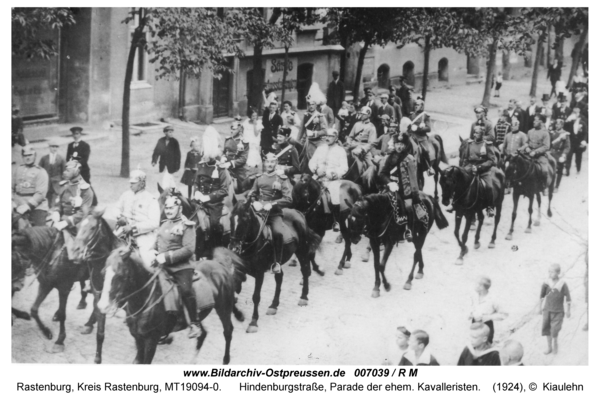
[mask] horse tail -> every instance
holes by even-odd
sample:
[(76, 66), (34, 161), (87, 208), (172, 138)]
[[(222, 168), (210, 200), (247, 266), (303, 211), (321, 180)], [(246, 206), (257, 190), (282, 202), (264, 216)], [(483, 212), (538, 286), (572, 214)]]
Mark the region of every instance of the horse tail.
[(439, 142), (440, 150), (439, 148), (440, 155), (440, 159), (443, 163), (448, 164), (448, 160), (446, 155), (445, 153), (443, 140), (441, 136), (438, 134), (436, 134), (434, 135), (435, 139)]
[(439, 229), (443, 229), (449, 226), (449, 222), (447, 220), (440, 207), (438, 202), (434, 200), (432, 200), (433, 208), (434, 222), (435, 220), (436, 225)]
[(308, 247), (309, 253), (310, 255), (315, 254), (316, 252), (319, 248), (322, 238), (311, 229), (307, 226), (306, 229), (306, 243)]

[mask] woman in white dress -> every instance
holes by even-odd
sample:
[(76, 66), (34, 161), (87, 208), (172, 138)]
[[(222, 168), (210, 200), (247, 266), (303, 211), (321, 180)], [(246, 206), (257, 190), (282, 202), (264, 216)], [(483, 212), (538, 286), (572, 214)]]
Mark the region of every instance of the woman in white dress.
[(283, 126), (291, 128), (291, 132), (290, 136), (293, 140), (297, 140), (298, 135), (301, 124), (300, 119), (297, 113), (292, 110), (292, 103), (287, 100), (283, 102), (284, 111), (280, 114), (283, 120)]
[(247, 161), (248, 175), (262, 173), (262, 164), (260, 143), (261, 139), (261, 132), (263, 128), (262, 122), (258, 118), (258, 114), (255, 109), (250, 109), (250, 117), (243, 123), (244, 141), (249, 142), (249, 151)]

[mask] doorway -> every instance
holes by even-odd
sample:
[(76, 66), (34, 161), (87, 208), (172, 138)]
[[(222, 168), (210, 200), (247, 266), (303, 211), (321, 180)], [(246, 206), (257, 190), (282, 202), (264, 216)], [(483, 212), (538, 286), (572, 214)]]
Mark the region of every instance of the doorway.
[(446, 81), (446, 83), (449, 79), (448, 68), (448, 59), (444, 57), (444, 58), (440, 59), (438, 63), (438, 81)]
[(213, 117), (223, 117), (229, 115), (230, 93), (230, 73), (226, 72), (221, 72), (221, 79), (213, 78)]
[(403, 75), (407, 84), (413, 86), (415, 85), (414, 68), (414, 63), (411, 61), (409, 61), (403, 64)]

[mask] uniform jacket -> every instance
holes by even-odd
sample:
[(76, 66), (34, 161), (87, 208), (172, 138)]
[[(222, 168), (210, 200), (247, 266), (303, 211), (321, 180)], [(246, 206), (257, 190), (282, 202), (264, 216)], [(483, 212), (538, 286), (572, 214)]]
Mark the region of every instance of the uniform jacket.
[(245, 180), (247, 176), (247, 172), (246, 163), (248, 158), (249, 148), (249, 143), (243, 139), (243, 135), (239, 135), (236, 137), (229, 137), (225, 139), (224, 151), (227, 161), (231, 163), (229, 170), (232, 177), (239, 181)]
[(548, 132), (544, 127), (539, 130), (533, 129), (528, 132), (528, 140), (526, 145), (522, 147), (523, 151), (527, 146), (538, 156), (543, 154), (550, 150), (550, 137)]
[(283, 124), (283, 120), (279, 114), (275, 113), (273, 117), (269, 119), (270, 114), (270, 110), (266, 109), (263, 115), (262, 121), (263, 127), (261, 134), (261, 145), (263, 153), (267, 153), (271, 152), (273, 143), (275, 142), (278, 130)]
[[(417, 125), (417, 130), (411, 133), (415, 134), (420, 137), (427, 137), (427, 133), (431, 132), (430, 116), (423, 111), (420, 112), (414, 112), (409, 115), (410, 120), (413, 121), (417, 120), (413, 124)], [(425, 127), (423, 128), (420, 127), (421, 122), (425, 124)], [(422, 113), (426, 114), (422, 117), (419, 117)]]
[[(260, 202), (275, 202), (281, 208), (288, 208), (292, 207), (292, 186), (287, 176), (283, 174), (279, 174), (275, 171), (271, 173), (265, 173), (257, 175), (257, 177), (250, 192), (249, 192), (248, 197), (255, 196)], [(278, 185), (274, 183), (280, 183)]]
[(533, 120), (535, 116), (535, 114), (542, 113), (542, 107), (537, 105), (533, 105), (533, 106), (530, 105), (526, 110), (526, 121), (527, 131), (533, 128)]
[[(402, 106), (401, 102), (396, 102), (395, 100), (392, 104), (390, 101), (390, 104), (394, 110), (394, 119), (397, 123), (398, 122), (402, 119), (403, 116), (402, 111)], [(400, 100), (397, 96), (398, 101)]]
[(388, 157), (379, 175), (380, 183), (386, 185), (392, 182), (396, 182), (400, 187), (402, 198), (409, 198), (415, 195), (418, 195), (419, 190), (417, 178), (417, 165), (416, 160), (412, 155), (405, 151), (398, 153), (397, 151), (393, 151)]
[(283, 168), (284, 173), (289, 177), (293, 176), (295, 174), (300, 174), (300, 166), (299, 157), (298, 153), (296, 149), (293, 145), (286, 145), (282, 146), (278, 144), (274, 144), (277, 156), (278, 155), (283, 152), (278, 158), (278, 166)]
[(72, 142), (68, 144), (66, 158), (66, 163), (72, 159), (76, 159), (81, 165), (81, 173), (85, 176), (90, 170), (88, 163), (89, 158), (91, 153), (91, 149), (89, 145), (81, 139), (79, 142)]
[(117, 206), (119, 211), (127, 220), (129, 225), (135, 229), (137, 235), (142, 235), (156, 230), (160, 224), (160, 207), (158, 201), (151, 193), (144, 189), (136, 193), (130, 190), (122, 194), (118, 201)]
[[(485, 125), (483, 136), (484, 141), (488, 141), (495, 142), (495, 138), (493, 126), (491, 122), (487, 119), (484, 119), (483, 121)], [(477, 121), (473, 123), (472, 122), (470, 134), (469, 138), (474, 140), (475, 131), (475, 127), (476, 127), (478, 123)]]
[(519, 149), (526, 145), (527, 141), (527, 135), (521, 131), (515, 133), (511, 132), (506, 134), (503, 144), (503, 155), (515, 155)]
[(396, 117), (394, 108), (391, 104), (387, 103), (386, 104), (381, 106), (378, 111), (378, 118), (379, 124), (383, 124), (382, 120), (381, 118), (384, 114), (389, 116), (392, 121), (395, 121)]
[(330, 82), (327, 92), (327, 104), (337, 115), (337, 111), (341, 108), (342, 103), (345, 99), (345, 89), (343, 81), (339, 80)]
[(202, 154), (194, 150), (190, 150), (187, 154), (186, 159), (184, 165), (185, 170), (183, 175), (181, 179), (181, 183), (188, 185), (193, 186), (195, 177), (197, 171), (198, 165), (202, 158)]
[(205, 162), (201, 162), (199, 165), (195, 181), (194, 194), (197, 190), (204, 195), (208, 195), (210, 198), (210, 203), (215, 204), (222, 204), (224, 199), (228, 195), (229, 181), (227, 171), (214, 165), (210, 165)]
[(340, 146), (336, 144), (330, 146), (325, 143), (318, 147), (313, 156), (309, 162), (309, 167), (310, 171), (320, 176), (330, 174), (334, 172), (340, 178), (348, 172), (348, 167), (346, 151)]
[(378, 137), (376, 128), (371, 122), (363, 123), (362, 121), (358, 121), (353, 127), (348, 137), (348, 140), (353, 140), (359, 143), (357, 144), (350, 144), (348, 148), (353, 149), (356, 147), (359, 147), (365, 151), (363, 152), (368, 152), (374, 150), (375, 145), (377, 142)]
[[(512, 131), (511, 124), (505, 121), (499, 120), (495, 127), (494, 128), (494, 141), (493, 141), (496, 146), (498, 146), (503, 143), (504, 143), (504, 139), (507, 133), (508, 133)], [(484, 140), (488, 140), (490, 139), (486, 139), (484, 136)]]
[(167, 137), (163, 137), (158, 140), (152, 156), (152, 163), (156, 163), (159, 159), (159, 172), (163, 172), (166, 166), (168, 173), (172, 174), (179, 171), (181, 162), (181, 154), (178, 141), (174, 138), (170, 138), (168, 144), (166, 142)]
[[(62, 220), (67, 222), (69, 228), (73, 228), (83, 219), (83, 211), (82, 209), (84, 206), (89, 209), (92, 205), (94, 195), (92, 187), (80, 177), (79, 177), (72, 181), (66, 181), (61, 182), (61, 191), (58, 197), (56, 204)], [(77, 196), (82, 198), (81, 206), (75, 205)]]
[(159, 254), (164, 253), (166, 261), (163, 266), (170, 272), (175, 272), (186, 269), (194, 269), (194, 265), (193, 260), (196, 242), (196, 231), (194, 226), (194, 222), (186, 219), (184, 221), (181, 217), (173, 220), (164, 220), (161, 225), (157, 233), (157, 238), (154, 248)]
[(560, 131), (556, 130), (551, 131), (550, 135), (551, 147), (551, 153), (553, 157), (557, 160), (562, 156), (567, 157), (569, 153), (571, 148), (570, 133), (563, 128)]
[[(477, 142), (474, 140), (469, 139), (464, 152), (461, 156), (460, 165), (461, 167), (474, 166), (472, 165), (478, 166), (479, 172), (484, 172), (495, 166), (497, 162), (493, 148), (493, 143), (486, 141)], [(481, 155), (481, 150), (484, 145), (486, 150), (485, 154)]]
[(54, 164), (50, 164), (50, 155), (46, 155), (41, 158), (39, 163), (40, 167), (44, 168), (48, 175), (50, 183), (49, 184), (49, 192), (55, 194), (59, 193), (60, 187), (60, 181), (62, 181), (62, 175), (65, 169), (65, 159), (60, 155), (56, 152)]
[(524, 110), (519, 107), (514, 108), (516, 109), (510, 110), (509, 111), (509, 115), (512, 120), (512, 117), (516, 117), (519, 121), (519, 130), (523, 132), (527, 132), (527, 116)]
[(16, 168), (13, 174), (12, 181), (12, 186), (13, 192), (27, 202), (31, 209), (48, 211), (48, 203), (46, 198), (49, 182), (48, 175), (45, 169), (35, 164), (28, 166), (23, 164)]
[[(299, 138), (297, 142), (303, 143), (307, 136), (310, 141), (317, 142), (321, 142), (321, 136), (325, 135), (327, 127), (327, 123), (324, 116), (313, 116), (308, 112), (304, 115), (299, 134)], [(312, 131), (312, 136), (308, 136), (310, 133), (306, 131)], [(315, 113), (319, 113), (316, 110)]]

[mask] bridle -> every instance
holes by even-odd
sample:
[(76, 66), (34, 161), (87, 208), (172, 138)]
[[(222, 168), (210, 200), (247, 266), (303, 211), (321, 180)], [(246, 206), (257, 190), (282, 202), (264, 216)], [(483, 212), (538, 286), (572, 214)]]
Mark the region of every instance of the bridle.
[[(264, 218), (260, 217), (252, 208), (251, 204), (249, 207), (250, 211), (255, 218), (261, 222), (260, 228), (257, 233), (256, 237), (251, 241), (245, 241), (232, 235), (231, 240), (239, 243), (240, 245), (238, 254), (243, 254), (251, 249), (257, 241), (261, 238), (264, 228), (267, 223), (268, 218), (270, 211), (265, 214)], [(257, 254), (266, 246), (267, 242), (266, 240), (263, 245), (256, 251), (253, 253)], [(244, 246), (246, 248), (244, 251)]]
[[(520, 157), (525, 160), (530, 162), (528, 167), (525, 173), (522, 177), (513, 179), (510, 181), (515, 182), (520, 182), (531, 175), (533, 171), (535, 162), (532, 160), (528, 160), (528, 158), (524, 155), (520, 153), (515, 157)], [(509, 164), (510, 166), (510, 161)]]
[[(319, 192), (317, 197), (303, 213), (306, 216), (315, 211), (318, 206), (320, 206), (322, 199), (323, 192), (327, 189), (322, 185), (318, 183), (317, 184), (319, 187)], [(309, 182), (305, 185), (309, 186), (311, 182)], [(307, 203), (310, 203), (308, 199), (307, 198)]]
[[(466, 190), (459, 196), (455, 198), (453, 203), (455, 203), (466, 196), (471, 191), (471, 187), (476, 183), (477, 177), (475, 174), (474, 176)], [(474, 202), (469, 206), (463, 207), (463, 209), (468, 210), (472, 209), (477, 203), (479, 196), (479, 185), (477, 185), (477, 191)], [(451, 166), (450, 169), (452, 169), (453, 175), (456, 170), (460, 170), (460, 167), (455, 166)], [(454, 189), (452, 193), (456, 193), (456, 189)]]

